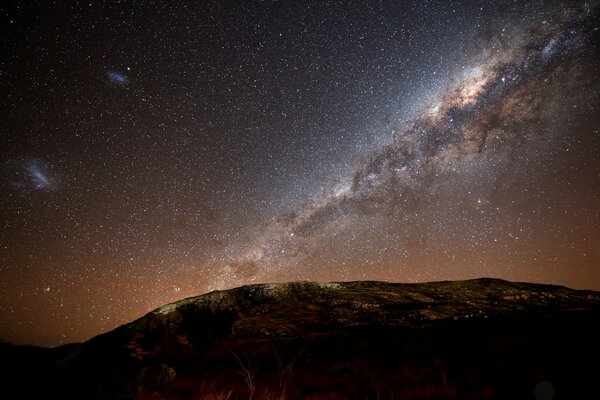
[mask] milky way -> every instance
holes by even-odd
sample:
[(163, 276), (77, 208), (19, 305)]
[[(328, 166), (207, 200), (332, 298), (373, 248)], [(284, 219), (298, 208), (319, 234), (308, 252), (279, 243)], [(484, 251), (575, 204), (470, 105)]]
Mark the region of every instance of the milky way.
[[(364, 215), (385, 215), (385, 221), (369, 221), (370, 224), (393, 225), (410, 234), (411, 226), (403, 221), (407, 214), (415, 213), (426, 196), (451, 172), (484, 164), (493, 183), (485, 192), (485, 197), (497, 195), (504, 189), (500, 187), (505, 169), (510, 171), (515, 153), (526, 151), (533, 145), (544, 158), (546, 151), (538, 140), (551, 133), (543, 132), (544, 108), (554, 101), (549, 96), (569, 93), (569, 77), (561, 76), (565, 71), (557, 71), (565, 59), (578, 56), (578, 52), (592, 41), (598, 39), (596, 17), (587, 6), (584, 11), (551, 27), (534, 28), (525, 26), (522, 32), (506, 45), (492, 51), (483, 64), (464, 68), (468, 73), (452, 83), (409, 122), (408, 126), (390, 135), (390, 139), (367, 156), (353, 171), (349, 177), (343, 177), (320, 198), (307, 207), (295, 210), (286, 215), (245, 255), (232, 261), (220, 274), (230, 286), (239, 282), (237, 275), (249, 271), (245, 279), (262, 281), (287, 268), (306, 268), (305, 259), (325, 237), (338, 235), (340, 230), (356, 230), (357, 219)], [(217, 288), (225, 283), (220, 279)]]
[(0, 127), (3, 136), (0, 165), (0, 340), (49, 345), (88, 339), (177, 299), (255, 282), (373, 280), (406, 282), (493, 277), (600, 290), (600, 147), (599, 2), (381, 1), (375, 2), (165, 2), (148, 7), (134, 2), (47, 4), (15, 3), (1, 12), (0, 35), (6, 56), (0, 59)]

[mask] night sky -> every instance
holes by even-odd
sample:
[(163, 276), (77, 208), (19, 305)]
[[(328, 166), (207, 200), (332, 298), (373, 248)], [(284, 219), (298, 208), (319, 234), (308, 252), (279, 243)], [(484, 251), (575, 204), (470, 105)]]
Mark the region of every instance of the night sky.
[(84, 340), (130, 321), (159, 306), (189, 296), (251, 283), (299, 280), (381, 280), (407, 282), (490, 277), (600, 290), (600, 10), (598, 2), (502, 1), (160, 1), (61, 2), (17, 2), (0, 8), (0, 339), (16, 343), (51, 345)]

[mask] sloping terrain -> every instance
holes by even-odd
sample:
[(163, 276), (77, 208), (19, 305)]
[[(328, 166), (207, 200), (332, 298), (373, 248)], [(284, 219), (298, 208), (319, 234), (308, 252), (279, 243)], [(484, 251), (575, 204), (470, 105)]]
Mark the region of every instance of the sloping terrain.
[(590, 398), (598, 394), (596, 380), (600, 374), (599, 318), (600, 314), (600, 293), (547, 285), (515, 283), (494, 279), (478, 279), (468, 281), (403, 284), (376, 282), (261, 284), (214, 292), (169, 304), (113, 331), (96, 337), (84, 343), (48, 349), (4, 345), (0, 349), (3, 360), (2, 380), (5, 388), (21, 393), (21, 398), (256, 399), (555, 399)]

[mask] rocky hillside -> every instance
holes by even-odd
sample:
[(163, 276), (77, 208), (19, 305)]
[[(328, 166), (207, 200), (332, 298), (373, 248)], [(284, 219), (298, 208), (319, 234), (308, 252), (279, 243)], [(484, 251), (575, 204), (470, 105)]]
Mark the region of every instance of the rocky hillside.
[(600, 329), (596, 327), (600, 314), (600, 293), (574, 290), (558, 286), (515, 283), (494, 279), (480, 279), (467, 281), (403, 284), (376, 282), (261, 284), (214, 292), (172, 303), (153, 311), (139, 319), (81, 344), (54, 349), (25, 348), (5, 345), (0, 350), (4, 360), (3, 380), (24, 397), (56, 398), (207, 399), (447, 399), (552, 399), (585, 397), (597, 392), (595, 381), (600, 372)]

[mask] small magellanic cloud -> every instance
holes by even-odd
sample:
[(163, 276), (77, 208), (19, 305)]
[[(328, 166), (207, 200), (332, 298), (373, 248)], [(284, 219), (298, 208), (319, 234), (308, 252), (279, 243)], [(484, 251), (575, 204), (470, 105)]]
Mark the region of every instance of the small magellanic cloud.
[(109, 82), (110, 83), (117, 86), (124, 86), (128, 84), (129, 82), (129, 78), (125, 75), (117, 71), (112, 70), (107, 72), (107, 78)]

